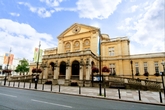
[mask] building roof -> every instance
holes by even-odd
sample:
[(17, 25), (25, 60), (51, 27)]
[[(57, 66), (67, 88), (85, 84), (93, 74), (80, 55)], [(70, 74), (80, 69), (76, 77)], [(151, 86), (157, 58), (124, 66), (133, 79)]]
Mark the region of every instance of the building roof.
[(63, 37), (67, 32), (71, 31), (74, 27), (78, 26), (86, 28), (90, 30), (99, 30), (99, 28), (87, 25), (83, 24), (74, 23), (73, 25), (72, 25), (59, 35), (57, 38)]

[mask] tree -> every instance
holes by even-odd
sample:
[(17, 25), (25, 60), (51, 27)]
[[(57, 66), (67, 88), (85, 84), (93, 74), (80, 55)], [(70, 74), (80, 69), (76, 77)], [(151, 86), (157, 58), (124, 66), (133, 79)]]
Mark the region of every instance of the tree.
[(22, 72), (24, 76), (25, 72), (27, 72), (25, 73), (29, 72), (29, 65), (28, 60), (26, 60), (25, 58), (21, 60), (20, 59), (19, 64), (16, 68), (15, 72), (19, 72), (21, 74)]

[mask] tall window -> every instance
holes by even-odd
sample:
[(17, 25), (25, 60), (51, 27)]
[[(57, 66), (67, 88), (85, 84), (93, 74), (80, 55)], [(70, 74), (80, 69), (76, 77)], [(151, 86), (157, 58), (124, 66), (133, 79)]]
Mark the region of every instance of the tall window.
[(139, 75), (139, 66), (138, 62), (135, 62), (135, 65), (136, 75)]
[(71, 45), (68, 41), (65, 45), (65, 48), (66, 52), (70, 52), (71, 46)]
[(157, 60), (155, 63), (154, 61), (155, 69), (155, 73), (159, 73), (159, 68)]
[(148, 71), (147, 62), (144, 62), (144, 73), (147, 73)]
[(109, 54), (110, 56), (114, 56), (114, 47), (109, 47)]
[(83, 46), (84, 50), (90, 49), (90, 40), (89, 39), (85, 39), (83, 43)]
[(113, 63), (111, 64), (110, 65), (110, 75), (116, 75), (115, 64)]
[(80, 42), (79, 41), (75, 41), (74, 44), (74, 51), (79, 51), (80, 49)]

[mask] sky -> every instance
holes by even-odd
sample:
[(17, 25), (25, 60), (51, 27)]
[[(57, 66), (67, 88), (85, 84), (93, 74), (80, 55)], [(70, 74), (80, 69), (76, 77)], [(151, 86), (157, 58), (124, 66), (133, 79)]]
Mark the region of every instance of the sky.
[(50, 48), (57, 47), (58, 41), (57, 36), (59, 35), (73, 24), (78, 23), (93, 26), (100, 28), (102, 34), (108, 34), (110, 38), (123, 37), (127, 36), (130, 41), (130, 54), (141, 54), (148, 53), (165, 52), (165, 0), (0, 0), (0, 40), (1, 38), (0, 47), (0, 55), (3, 55), (11, 50), (11, 52), (15, 58), (25, 58), (32, 61), (33, 59), (34, 48), (39, 46), (39, 42), (41, 42), (41, 48), (44, 49)]

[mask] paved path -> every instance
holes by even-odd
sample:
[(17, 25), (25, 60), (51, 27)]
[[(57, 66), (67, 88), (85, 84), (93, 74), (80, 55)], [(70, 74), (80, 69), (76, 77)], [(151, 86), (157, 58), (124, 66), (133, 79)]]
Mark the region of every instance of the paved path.
[[(119, 97), (119, 93), (118, 89), (106, 88), (107, 89), (102, 88), (102, 96), (99, 95), (99, 88), (93, 87), (80, 87), (82, 88), (75, 86), (76, 87), (70, 86), (65, 86), (53, 85), (51, 90), (51, 85), (44, 85), (44, 88), (42, 84), (38, 84), (37, 87), (37, 89), (34, 89), (34, 83), (26, 83), (20, 82), (20, 85), (19, 82), (6, 82), (6, 86), (9, 87), (14, 87), (26, 89), (37, 90), (51, 92), (62, 93), (75, 95), (79, 95), (91, 97), (103, 98), (107, 99), (118, 100), (127, 101), (143, 103), (156, 104), (158, 104), (165, 105), (165, 98), (163, 92), (161, 92), (162, 99), (162, 103), (160, 98), (160, 94), (159, 92), (147, 91), (140, 91), (141, 99), (140, 101), (139, 98), (139, 92), (138, 90), (120, 89), (120, 99)], [(3, 80), (0, 85), (3, 86), (4, 86)], [(105, 92), (105, 97), (104, 95)]]

